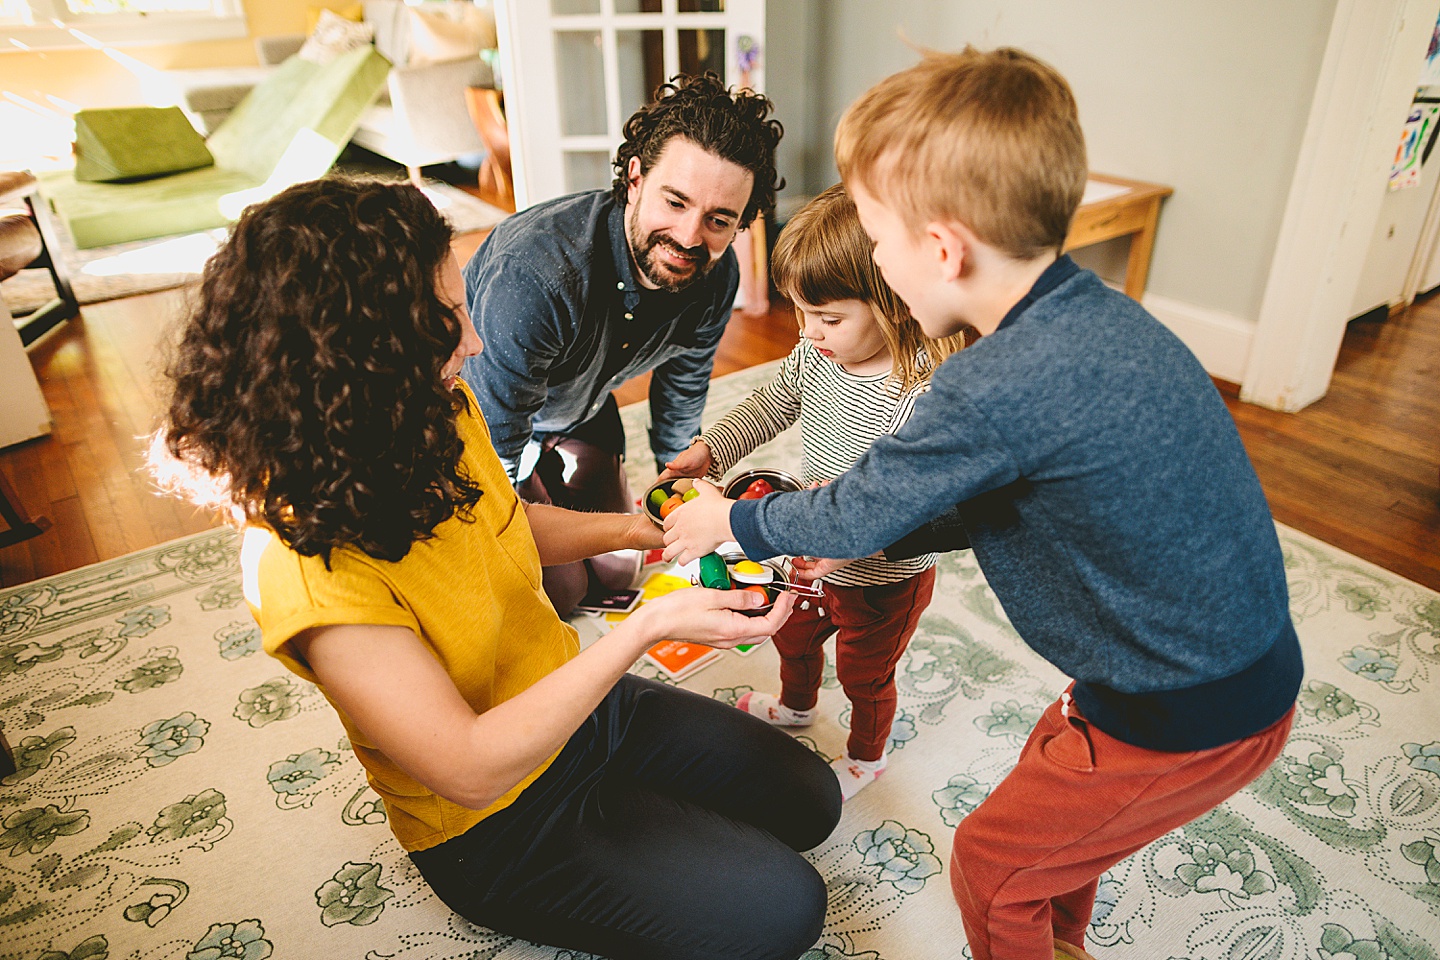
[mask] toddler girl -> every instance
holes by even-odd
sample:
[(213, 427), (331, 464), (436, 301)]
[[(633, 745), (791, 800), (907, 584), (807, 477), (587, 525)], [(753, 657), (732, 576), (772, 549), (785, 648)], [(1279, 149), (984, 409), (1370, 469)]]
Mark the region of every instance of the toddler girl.
[[(661, 476), (720, 476), (742, 458), (799, 420), (804, 454), (804, 480), (811, 485), (827, 483), (848, 469), (878, 436), (895, 432), (906, 420), (936, 366), (964, 343), (960, 336), (938, 341), (925, 338), (905, 306), (881, 277), (871, 257), (871, 243), (843, 186), (835, 185), (817, 197), (788, 222), (774, 249), (772, 268), (778, 288), (794, 302), (802, 336), (771, 383), (759, 389), (696, 439)], [(799, 605), (773, 639), (781, 658), (781, 694), (746, 693), (736, 706), (777, 726), (805, 726), (813, 722), (823, 668), (823, 641), (835, 633), (837, 676), (853, 707), (846, 754), (832, 763), (846, 800), (880, 775), (896, 707), (895, 668), (933, 594), (935, 554), (893, 563), (877, 555), (854, 561), (826, 575), (823, 599)]]

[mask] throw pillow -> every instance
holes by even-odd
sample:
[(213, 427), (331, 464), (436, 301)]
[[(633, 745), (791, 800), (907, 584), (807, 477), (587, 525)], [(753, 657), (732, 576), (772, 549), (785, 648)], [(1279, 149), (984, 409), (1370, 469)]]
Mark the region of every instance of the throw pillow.
[(314, 31), (297, 54), (301, 58), (320, 64), (328, 64), (341, 55), (371, 42), (373, 31), (370, 25), (351, 21), (327, 9), (321, 11)]
[(477, 57), (482, 49), (493, 48), (497, 43), (493, 14), (470, 3), (454, 3), (441, 10), (427, 10), (417, 7), (408, 7), (410, 41), (408, 61), (410, 65), (441, 62)]
[[(355, 22), (364, 22), (364, 10), (363, 3), (357, 2), (332, 11), (345, 19)], [(330, 8), (312, 5), (307, 8), (306, 36), (313, 34), (323, 13)]]
[(214, 161), (202, 137), (191, 124), (179, 107), (150, 107), (80, 110), (75, 115), (76, 138), (74, 146), (76, 161), (74, 176), (76, 180), (103, 182), (143, 179), (213, 165)]

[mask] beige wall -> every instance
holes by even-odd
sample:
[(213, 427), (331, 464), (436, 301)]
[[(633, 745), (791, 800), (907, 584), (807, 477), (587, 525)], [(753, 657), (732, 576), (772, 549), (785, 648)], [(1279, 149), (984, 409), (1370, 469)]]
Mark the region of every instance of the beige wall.
[[(47, 94), (82, 107), (135, 105), (146, 101), (146, 86), (134, 71), (101, 51), (83, 48), (37, 52), (0, 52), (0, 91), (7, 91), (37, 103), (45, 103)], [(162, 70), (251, 65), (256, 63), (252, 38), (145, 47), (124, 47), (118, 52), (146, 66)], [(314, 0), (313, 4), (292, 0), (243, 0), (250, 37), (304, 32), (308, 6), (324, 6), (336, 9), (348, 5), (348, 0)], [(7, 43), (1, 49), (14, 50)]]
[[(1054, 64), (1070, 79), (1079, 103), (1092, 169), (1169, 184), (1175, 189), (1162, 214), (1148, 292), (1252, 322), (1258, 315), (1336, 0), (1217, 0), (1180, 4), (1135, 0), (965, 0), (772, 0), (767, 26), (771, 66), (769, 91), (789, 132), (784, 145), (785, 173), (794, 189), (812, 193), (836, 179), (830, 144), (836, 122), (847, 104), (876, 81), (915, 62), (917, 55), (904, 39), (938, 49), (1011, 45), (1027, 49)], [(803, 72), (775, 69), (782, 56), (806, 59)]]

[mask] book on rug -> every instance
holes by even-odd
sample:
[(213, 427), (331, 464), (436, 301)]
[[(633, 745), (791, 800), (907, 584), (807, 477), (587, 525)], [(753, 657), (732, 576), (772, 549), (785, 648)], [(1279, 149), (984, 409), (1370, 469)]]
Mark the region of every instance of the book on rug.
[(700, 644), (672, 640), (661, 642), (653, 646), (643, 655), (643, 659), (653, 664), (672, 680), (679, 681), (687, 678), (721, 657), (723, 651)]
[(609, 613), (629, 613), (641, 602), (641, 591), (637, 589), (610, 590), (597, 583), (593, 585), (584, 597), (574, 607), (576, 612), (597, 616)]

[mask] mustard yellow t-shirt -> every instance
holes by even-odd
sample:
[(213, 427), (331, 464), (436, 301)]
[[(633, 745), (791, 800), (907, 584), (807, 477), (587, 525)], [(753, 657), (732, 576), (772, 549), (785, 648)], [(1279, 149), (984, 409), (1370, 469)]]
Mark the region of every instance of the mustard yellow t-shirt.
[[(457, 420), (465, 468), (483, 490), (471, 524), (454, 517), (437, 526), (434, 538), (417, 542), (399, 563), (378, 560), (350, 547), (332, 552), (330, 571), (319, 557), (300, 557), (265, 528), (249, 527), (244, 535), (242, 562), (245, 595), (263, 635), (264, 649), (301, 677), (320, 684), (290, 642), (304, 630), (323, 625), (366, 624), (408, 626), (436, 656), (470, 706), (479, 714), (518, 694), (578, 654), (577, 633), (559, 618), (541, 588), (541, 565), (526, 515), (491, 445), (489, 433), (468, 385), (460, 384), (470, 406)], [(473, 810), (441, 798), (409, 776), (369, 741), (337, 706), (342, 723), (371, 784), (384, 802), (392, 829), (405, 850), (423, 850), (461, 834), (487, 816), (508, 806), (553, 761), (552, 757), (484, 810)]]

